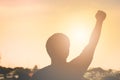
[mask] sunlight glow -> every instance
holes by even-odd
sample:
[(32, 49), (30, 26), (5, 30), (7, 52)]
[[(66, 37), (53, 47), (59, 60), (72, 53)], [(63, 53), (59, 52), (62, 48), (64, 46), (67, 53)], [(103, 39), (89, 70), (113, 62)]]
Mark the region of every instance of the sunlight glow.
[[(70, 28), (71, 26), (70, 31), (70, 37), (71, 43), (73, 43), (75, 45), (79, 45), (82, 44), (80, 45), (84, 45), (87, 44), (89, 39), (90, 33), (89, 27), (87, 26), (85, 22), (80, 22), (82, 23), (78, 22), (74, 22), (70, 23)], [(77, 43), (81, 43), (79, 44)]]
[(88, 38), (89, 34), (88, 36), (87, 30), (86, 32), (85, 29), (72, 29), (74, 30), (70, 33), (73, 33), (71, 35), (71, 39), (74, 43), (78, 42), (76, 43), (80, 42), (83, 43), (83, 44), (87, 42)]

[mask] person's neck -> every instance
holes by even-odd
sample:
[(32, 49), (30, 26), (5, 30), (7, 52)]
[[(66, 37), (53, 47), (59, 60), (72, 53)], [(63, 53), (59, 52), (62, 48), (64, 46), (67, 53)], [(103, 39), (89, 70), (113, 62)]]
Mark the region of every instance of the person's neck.
[(59, 66), (60, 67), (65, 65), (66, 63), (66, 61), (55, 61), (50, 64), (54, 66)]

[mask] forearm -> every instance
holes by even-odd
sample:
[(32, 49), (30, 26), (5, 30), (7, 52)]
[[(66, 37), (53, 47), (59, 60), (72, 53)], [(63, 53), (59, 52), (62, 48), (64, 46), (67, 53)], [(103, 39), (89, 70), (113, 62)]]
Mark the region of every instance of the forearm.
[(106, 13), (102, 11), (99, 10), (96, 14), (95, 16), (97, 21), (96, 22), (95, 28), (94, 29), (91, 35), (88, 46), (90, 45), (91, 46), (95, 48), (97, 44), (101, 33), (102, 25), (102, 24), (106, 17)]
[(88, 46), (89, 45), (96, 47), (97, 44), (100, 37), (102, 26), (103, 21), (96, 21), (96, 23), (95, 28), (94, 28), (90, 38)]

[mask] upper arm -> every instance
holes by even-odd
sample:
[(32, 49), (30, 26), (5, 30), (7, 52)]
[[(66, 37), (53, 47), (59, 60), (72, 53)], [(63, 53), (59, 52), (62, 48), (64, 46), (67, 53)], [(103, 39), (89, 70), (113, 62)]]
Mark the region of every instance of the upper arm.
[(87, 45), (79, 56), (72, 60), (70, 63), (75, 69), (79, 70), (79, 71), (84, 73), (88, 68), (93, 58), (93, 56), (95, 48), (94, 46)]

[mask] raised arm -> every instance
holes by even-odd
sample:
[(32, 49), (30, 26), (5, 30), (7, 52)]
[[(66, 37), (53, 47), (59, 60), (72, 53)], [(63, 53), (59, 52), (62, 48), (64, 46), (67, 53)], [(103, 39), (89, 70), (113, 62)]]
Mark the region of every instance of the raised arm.
[(86, 71), (90, 64), (93, 58), (93, 55), (98, 42), (100, 35), (102, 27), (102, 24), (106, 16), (106, 14), (102, 11), (98, 11), (95, 16), (96, 18), (96, 24), (94, 29), (91, 35), (88, 45), (87, 45), (79, 56), (70, 62), (75, 68), (80, 70), (80, 71), (84, 73)]
[(87, 46), (90, 46), (92, 50), (95, 50), (96, 47), (101, 33), (102, 25), (103, 22), (106, 16), (106, 15), (103, 11), (99, 11), (97, 12), (95, 18), (96, 16), (96, 24), (94, 29), (91, 35), (89, 42)]

